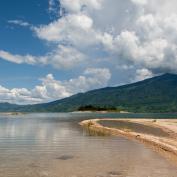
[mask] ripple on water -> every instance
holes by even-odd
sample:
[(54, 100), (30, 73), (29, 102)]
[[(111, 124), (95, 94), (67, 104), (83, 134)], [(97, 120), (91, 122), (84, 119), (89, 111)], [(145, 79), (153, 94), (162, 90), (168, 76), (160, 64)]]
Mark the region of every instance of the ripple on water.
[(176, 177), (177, 171), (176, 167), (175, 167), (163, 158), (148, 148), (141, 144), (119, 137), (103, 137), (85, 136), (77, 121), (60, 121), (60, 118), (55, 117), (54, 121), (50, 113), (49, 119), (46, 113), (45, 119), (36, 117), (30, 118), (19, 118), (3, 120), (0, 119), (0, 177), (128, 177), (143, 177), (147, 176), (154, 177)]

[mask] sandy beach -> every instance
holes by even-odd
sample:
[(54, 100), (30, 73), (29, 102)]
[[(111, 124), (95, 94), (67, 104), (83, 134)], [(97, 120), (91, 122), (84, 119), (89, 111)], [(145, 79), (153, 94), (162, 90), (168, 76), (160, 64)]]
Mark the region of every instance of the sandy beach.
[(80, 125), (92, 132), (99, 135), (109, 135), (122, 136), (129, 139), (141, 142), (150, 147), (155, 151), (159, 153), (177, 165), (177, 119), (124, 119), (94, 119), (90, 120), (86, 120), (81, 122)]

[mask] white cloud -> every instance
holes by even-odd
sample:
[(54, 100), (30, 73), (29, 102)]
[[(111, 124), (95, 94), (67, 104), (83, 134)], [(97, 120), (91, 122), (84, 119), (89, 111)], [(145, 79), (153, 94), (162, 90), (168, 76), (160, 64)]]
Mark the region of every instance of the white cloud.
[(145, 68), (141, 69), (136, 70), (136, 76), (134, 80), (133, 79), (134, 83), (136, 81), (141, 81), (145, 79), (147, 79), (153, 77), (153, 73), (147, 69)]
[(25, 21), (21, 20), (8, 20), (9, 25), (10, 24), (19, 25), (24, 27), (28, 27), (32, 25), (31, 24)]
[(75, 93), (80, 92), (84, 92), (86, 90), (94, 89), (103, 87), (107, 86), (108, 82), (109, 81), (111, 77), (111, 73), (110, 73), (109, 69), (105, 68), (87, 68), (82, 76), (79, 76), (79, 77), (75, 79), (71, 79), (63, 84), (72, 92), (74, 90)]
[(0, 51), (0, 58), (1, 58), (8, 61), (19, 64), (26, 63), (31, 64), (35, 64), (36, 62), (36, 61), (35, 57), (34, 57), (30, 55), (23, 56), (19, 55), (14, 55), (8, 52), (1, 50)]
[(148, 3), (148, 0), (131, 0), (132, 2), (138, 5), (144, 5)]
[(48, 0), (49, 10), (48, 8), (49, 12), (53, 12), (54, 11), (55, 13), (56, 8), (55, 10), (56, 0)]
[(25, 56), (19, 55), (14, 55), (8, 52), (1, 50), (0, 51), (0, 58), (1, 58), (14, 63), (20, 64), (24, 63), (34, 65), (38, 64), (39, 65), (51, 65), (56, 68), (61, 69), (68, 69), (79, 66), (79, 65), (85, 61), (86, 57), (85, 55), (78, 51), (74, 48), (70, 47), (67, 47), (60, 45), (53, 51), (44, 56), (38, 56), (38, 57), (30, 55), (23, 55)]
[(109, 80), (110, 80), (111, 76), (110, 71), (106, 68), (87, 68), (81, 76), (69, 80), (61, 81), (55, 79), (52, 74), (48, 74), (46, 77), (41, 79), (42, 83), (31, 90), (29, 90), (25, 88), (20, 88), (8, 89), (2, 86), (0, 86), (0, 98), (1, 102), (6, 102), (22, 104), (26, 104), (37, 103), (46, 102), (63, 98), (70, 96), (79, 92), (84, 92), (89, 90), (107, 86)]
[(6, 102), (23, 104), (30, 103), (36, 103), (42, 101), (40, 98), (31, 97), (31, 95), (30, 91), (24, 88), (20, 88), (8, 89), (0, 85), (0, 98), (1, 102)]
[(76, 49), (71, 47), (68, 47), (60, 45), (60, 46), (53, 51), (47, 55), (43, 57), (42, 58), (42, 59), (37, 62), (44, 64), (45, 65), (49, 64), (56, 68), (61, 69), (68, 69), (73, 68), (79, 66), (85, 62), (86, 56), (82, 53)]
[(53, 22), (48, 25), (44, 25), (39, 27), (40, 28), (35, 28), (35, 31), (37, 35), (39, 38), (50, 42), (54, 42), (59, 43), (59, 44), (63, 42), (70, 45), (77, 46), (77, 49), (81, 48), (84, 46), (88, 46), (89, 44), (93, 44), (95, 41), (95, 32), (92, 27), (93, 23), (92, 19), (88, 16), (84, 14), (80, 13), (81, 14), (73, 14), (65, 16), (63, 18)]
[(59, 81), (55, 80), (52, 74), (48, 74), (46, 77), (41, 79), (42, 83), (42, 84), (35, 87), (31, 92), (32, 96), (39, 98), (43, 101), (48, 101), (56, 99), (58, 99), (70, 96), (71, 94), (72, 93), (68, 92), (64, 85), (63, 85), (61, 81)]
[[(0, 53), (0, 57), (6, 60), (20, 64), (24, 63), (36, 65), (51, 65), (56, 68), (61, 69), (65, 68), (69, 69), (80, 66), (82, 63), (85, 68), (98, 66), (98, 64), (103, 67), (108, 67), (112, 75), (116, 75), (115, 69), (118, 66), (125, 76), (129, 69), (134, 70), (136, 79), (140, 80), (155, 74), (170, 72), (177, 73), (177, 10), (176, 12), (177, 1), (175, 0), (121, 0), (60, 0), (61, 8), (65, 8), (65, 12), (60, 18), (56, 19), (48, 24), (40, 25), (32, 28), (33, 31), (40, 40), (43, 40), (53, 47), (51, 52), (50, 52), (41, 56), (23, 55), (25, 56), (10, 54), (12, 53), (1, 50)], [(85, 89), (89, 87), (88, 85), (96, 82), (95, 80), (91, 79), (88, 71), (84, 74), (81, 73), (76, 79), (71, 79), (65, 83), (70, 85), (71, 90), (75, 90), (82, 91), (85, 84)], [(66, 95), (71, 92), (67, 86), (67, 90), (63, 90), (63, 94)], [(47, 94), (43, 86), (39, 86), (38, 90), (43, 89), (43, 95)], [(71, 83), (75, 83), (78, 79), (77, 87), (72, 85)], [(98, 79), (96, 84), (100, 85)], [(62, 81), (62, 86), (66, 87)], [(111, 63), (115, 63), (115, 67)], [(51, 6), (53, 1), (51, 1)], [(134, 66), (130, 68), (129, 66)]]
[(70, 12), (74, 12), (76, 13), (82, 11), (85, 6), (88, 8), (99, 9), (103, 6), (102, 5), (103, 0), (75, 0), (73, 3), (73, 0), (60, 0), (62, 7), (66, 9), (66, 10)]
[[(116, 1), (111, 1), (112, 5), (107, 5), (105, 0), (99, 1), (83, 1), (79, 0), (72, 2), (69, 0), (62, 0), (61, 3), (62, 7), (66, 9), (69, 13), (56, 21), (36, 29), (35, 30), (39, 38), (44, 39), (48, 41), (60, 43), (65, 41), (67, 43), (71, 44), (73, 47), (86, 52), (89, 46), (89, 53), (87, 52), (86, 55), (94, 55), (93, 47), (103, 45), (104, 48), (99, 53), (106, 51), (109, 56), (113, 58), (118, 58), (122, 63), (124, 59), (124, 65), (131, 62), (135, 65), (151, 70), (152, 72), (160, 70), (177, 72), (176, 61), (177, 63), (177, 48), (176, 41), (173, 36), (177, 36), (176, 32), (177, 24), (176, 18), (177, 14), (173, 12), (167, 16), (163, 16), (162, 12), (164, 12), (165, 7), (161, 8), (155, 8), (160, 1), (156, 2), (149, 0), (130, 0), (130, 4)], [(114, 14), (104, 14), (105, 4), (107, 9), (110, 8), (108, 12), (115, 9), (113, 7), (117, 2), (124, 7), (124, 11), (133, 13), (127, 15), (133, 17), (128, 18), (126, 13), (126, 19), (119, 19), (119, 13), (123, 13), (121, 9)], [(102, 23), (106, 15), (113, 19), (117, 17), (119, 23), (122, 28), (120, 30), (115, 23), (110, 24), (109, 29), (105, 28)], [(163, 4), (168, 4), (167, 1), (163, 0)], [(133, 7), (133, 4), (138, 5), (138, 7)], [(102, 17), (98, 16), (102, 12)], [(167, 7), (172, 8), (169, 4)], [(132, 19), (131, 24), (129, 19)], [(173, 57), (173, 60), (168, 58)]]

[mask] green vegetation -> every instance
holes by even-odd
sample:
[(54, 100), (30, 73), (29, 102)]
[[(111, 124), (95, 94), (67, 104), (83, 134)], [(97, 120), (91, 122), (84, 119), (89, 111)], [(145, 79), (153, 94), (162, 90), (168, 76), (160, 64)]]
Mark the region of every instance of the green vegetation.
[(117, 111), (117, 108), (113, 107), (109, 107), (103, 106), (104, 107), (97, 106), (88, 105), (84, 106), (80, 106), (78, 109), (78, 111), (108, 111), (112, 112), (113, 111)]
[(8, 111), (15, 112), (13, 111), (22, 112), (67, 112), (81, 110), (114, 110), (118, 111), (139, 112), (156, 112), (160, 113), (169, 112), (177, 112), (177, 75), (173, 74), (164, 74), (164, 75), (156, 77), (139, 82), (127, 85), (116, 87), (111, 87), (100, 89), (94, 90), (84, 93), (80, 93), (67, 98), (55, 101), (50, 103), (33, 105), (22, 106), (16, 105), (11, 105), (7, 103), (0, 103), (0, 111)]

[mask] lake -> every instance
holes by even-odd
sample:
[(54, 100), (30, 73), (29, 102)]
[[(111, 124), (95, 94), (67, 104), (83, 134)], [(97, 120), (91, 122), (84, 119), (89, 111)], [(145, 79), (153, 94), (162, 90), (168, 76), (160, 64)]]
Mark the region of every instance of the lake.
[(97, 136), (88, 136), (78, 124), (79, 121), (90, 118), (105, 117), (114, 118), (118, 117), (123, 118), (133, 117), (170, 118), (175, 118), (177, 115), (173, 114), (101, 114), (55, 113), (43, 113), (39, 114), (11, 115), (0, 114), (0, 177), (177, 177), (177, 168), (170, 162), (144, 145), (137, 142), (131, 141), (121, 137)]

